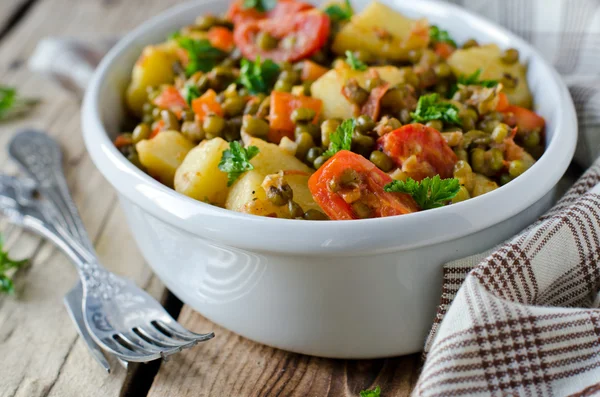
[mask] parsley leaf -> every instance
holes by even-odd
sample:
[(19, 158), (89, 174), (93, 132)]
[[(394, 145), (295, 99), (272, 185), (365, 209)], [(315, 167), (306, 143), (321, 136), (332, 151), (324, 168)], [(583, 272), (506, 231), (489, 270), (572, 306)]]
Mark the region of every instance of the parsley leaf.
[(0, 234), (0, 292), (11, 294), (15, 293), (14, 292), (14, 287), (13, 282), (9, 275), (6, 274), (7, 271), (11, 269), (16, 269), (21, 267), (27, 263), (28, 259), (17, 261), (14, 260), (9, 257), (7, 252), (4, 249), (4, 243), (3, 238)]
[(189, 82), (184, 85), (183, 92), (183, 96), (186, 102), (190, 105), (193, 100), (201, 96), (201, 93), (197, 85), (193, 83)]
[(227, 185), (231, 186), (243, 173), (254, 169), (254, 166), (249, 161), (259, 153), (259, 148), (255, 146), (250, 146), (247, 148), (243, 148), (238, 141), (232, 141), (230, 144), (230, 148), (224, 151), (220, 162), (218, 165), (219, 170), (228, 173), (228, 181)]
[(181, 35), (180, 31), (175, 31), (171, 33), (170, 33), (167, 38), (169, 40), (178, 40), (181, 36)]
[(354, 12), (349, 0), (345, 0), (343, 4), (333, 4), (326, 7), (324, 11), (329, 17), (333, 22), (339, 22), (349, 20), (353, 16)]
[(356, 57), (353, 52), (352, 52), (348, 50), (345, 52), (346, 58), (346, 63), (354, 70), (363, 71), (367, 69), (367, 65), (361, 61), (357, 58)]
[(178, 37), (177, 41), (180, 47), (187, 51), (189, 61), (185, 71), (187, 76), (190, 76), (198, 71), (207, 72), (211, 70), (219, 60), (225, 57), (226, 53), (218, 49), (213, 47), (207, 39), (196, 40), (189, 37)]
[(330, 140), (329, 149), (323, 154), (328, 156), (332, 156), (341, 150), (351, 150), (352, 136), (354, 131), (355, 123), (355, 119), (348, 119), (343, 121), (330, 136)]
[(40, 102), (38, 99), (24, 98), (20, 98), (15, 88), (0, 85), (0, 121), (6, 120), (24, 115)]
[(251, 94), (266, 93), (270, 90), (270, 88), (274, 83), (278, 76), (280, 71), (280, 67), (270, 59), (265, 60), (261, 65), (260, 57), (257, 57), (254, 62), (244, 59), (241, 60), (240, 76), (238, 81), (245, 87), (248, 89)]
[(489, 79), (490, 80), (479, 80), (479, 77), (483, 69), (479, 69), (475, 71), (475, 72), (468, 76), (462, 76), (458, 77), (457, 82), (458, 84), (467, 85), (479, 85), (484, 87), (489, 88), (495, 87), (498, 83), (498, 81)]
[(243, 7), (244, 9), (253, 8), (257, 10), (257, 11), (264, 12), (272, 9), (276, 6), (277, 2), (277, 0), (244, 0), (243, 3)]
[(456, 42), (452, 39), (447, 31), (439, 29), (436, 25), (432, 25), (429, 30), (430, 40), (435, 43), (438, 42), (443, 43), (447, 43), (451, 45), (456, 48), (457, 48), (457, 46)]
[(379, 386), (378, 386), (373, 390), (364, 390), (360, 392), (360, 397), (380, 397), (381, 390)]
[(440, 96), (436, 93), (425, 95), (423, 95), (419, 98), (415, 112), (411, 112), (411, 117), (418, 122), (425, 122), (433, 120), (441, 120), (448, 123), (461, 124), (461, 121), (458, 115), (458, 108), (451, 103), (440, 101)]
[(422, 210), (440, 207), (445, 205), (445, 203), (455, 197), (459, 190), (460, 186), (458, 179), (454, 178), (442, 179), (437, 175), (432, 178), (428, 177), (419, 182), (409, 178), (405, 181), (401, 181), (395, 180), (383, 187), (386, 192), (397, 192), (410, 194)]

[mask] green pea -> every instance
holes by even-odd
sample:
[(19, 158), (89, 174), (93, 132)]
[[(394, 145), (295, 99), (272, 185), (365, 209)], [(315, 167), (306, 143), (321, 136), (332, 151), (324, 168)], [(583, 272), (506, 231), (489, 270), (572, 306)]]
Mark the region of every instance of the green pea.
[(376, 124), (369, 115), (360, 115), (356, 120), (356, 128), (359, 132), (366, 133), (374, 129), (376, 125)]
[(139, 156), (136, 151), (132, 151), (127, 157), (129, 161), (137, 167), (141, 169), (143, 169), (144, 168), (140, 161)]
[(241, 136), (242, 119), (239, 115), (238, 117), (234, 117), (230, 119), (226, 120), (225, 126), (223, 134), (224, 139), (229, 142), (240, 140)]
[(504, 74), (500, 81), (505, 88), (512, 89), (516, 88), (518, 84), (518, 78), (515, 77), (508, 73), (504, 73)]
[(203, 124), (203, 128), (206, 134), (206, 139), (211, 139), (217, 137), (221, 135), (225, 126), (225, 120), (221, 116), (213, 114), (214, 115), (209, 115), (204, 119)]
[(465, 49), (466, 49), (474, 47), (478, 47), (479, 45), (479, 43), (474, 39), (469, 39), (463, 44), (462, 48)]
[(448, 77), (452, 75), (452, 71), (450, 67), (447, 63), (440, 63), (436, 65), (435, 64), (434, 69), (435, 75), (439, 78), (443, 79)]
[[(540, 133), (537, 131), (533, 131), (528, 134), (525, 137), (523, 142), (526, 147), (530, 148), (535, 147), (539, 145), (541, 141)], [(135, 129), (134, 131), (134, 136), (135, 134)]]
[(242, 114), (245, 106), (245, 102), (243, 98), (237, 97), (232, 97), (225, 99), (222, 105), (225, 114), (229, 117), (233, 117)]
[(419, 62), (423, 54), (424, 53), (420, 50), (410, 50), (408, 53), (408, 60), (413, 64), (415, 64)]
[(347, 83), (344, 88), (344, 93), (345, 91), (346, 96), (351, 102), (355, 104), (360, 105), (364, 104), (367, 100), (369, 96), (369, 92), (364, 89), (357, 84)]
[(312, 164), (314, 163), (317, 158), (323, 154), (323, 150), (319, 147), (314, 146), (316, 147), (311, 147), (308, 151), (305, 159), (307, 163)]
[(260, 102), (252, 100), (247, 103), (246, 104), (244, 110), (244, 115), (255, 115), (258, 111), (260, 104)]
[(462, 128), (467, 131), (475, 128), (478, 117), (477, 111), (470, 107), (460, 109), (459, 116), (462, 122)]
[(279, 75), (278, 80), (281, 80), (289, 83), (293, 85), (295, 83), (299, 80), (299, 75), (296, 71), (292, 70), (283, 70)]
[(468, 163), (468, 154), (466, 150), (457, 147), (454, 151), (458, 158), (458, 159), (463, 161), (466, 163)]
[(280, 92), (291, 92), (293, 85), (293, 84), (283, 80), (277, 80), (274, 86), (274, 90)]
[(383, 83), (383, 80), (377, 76), (376, 77), (368, 78), (365, 82), (365, 87), (369, 92)]
[(509, 133), (509, 126), (503, 123), (498, 122), (496, 126), (494, 128), (491, 134), (492, 140), (496, 143), (501, 143), (505, 140)]
[(471, 151), (471, 161), (470, 163), (473, 170), (478, 173), (484, 173), (485, 169), (485, 151), (480, 148), (476, 148)]
[(513, 64), (517, 62), (519, 58), (519, 53), (518, 49), (510, 48), (505, 50), (501, 56), (502, 63), (503, 62), (507, 64)]
[(489, 150), (489, 167), (494, 174), (498, 171), (503, 168), (504, 164), (504, 159), (502, 151), (496, 148), (493, 148)]
[(441, 131), (443, 128), (443, 122), (440, 120), (431, 120), (426, 123), (426, 126), (433, 128), (438, 131)]
[(266, 138), (269, 132), (269, 124), (263, 119), (251, 116), (245, 116), (242, 120), (242, 124), (241, 128), (242, 132), (255, 137)]
[(264, 98), (260, 104), (256, 114), (257, 117), (265, 118), (268, 116), (270, 107), (270, 96), (268, 96)]
[(285, 182), (280, 188), (274, 186), (270, 186), (266, 191), (266, 196), (274, 205), (278, 206), (282, 206), (289, 202), (293, 197), (293, 191), (291, 187)]
[(296, 137), (303, 133), (307, 133), (310, 134), (313, 139), (314, 142), (318, 142), (320, 139), (320, 131), (319, 127), (315, 124), (309, 123), (300, 123), (302, 124), (297, 124), (294, 131)]
[(353, 145), (357, 146), (357, 150), (367, 151), (367, 149), (370, 153), (370, 151), (373, 147), (375, 143), (375, 141), (372, 137), (358, 133), (355, 131), (352, 136), (352, 141)]
[(296, 153), (296, 157), (302, 160), (306, 158), (309, 149), (315, 146), (314, 140), (310, 134), (305, 132), (300, 134), (296, 137), (296, 141), (297, 146)]
[(300, 205), (295, 202), (290, 200), (288, 203), (288, 207), (289, 213), (291, 218), (302, 218), (304, 214), (304, 212), (300, 206)]
[(180, 128), (180, 123), (178, 119), (175, 115), (174, 113), (169, 110), (165, 109), (161, 111), (161, 118), (164, 122), (164, 129), (167, 130), (179, 130)]
[(157, 119), (161, 118), (161, 109), (157, 107), (154, 107), (152, 111), (152, 116), (154, 120), (159, 120)]
[(303, 218), (306, 220), (313, 220), (317, 221), (326, 220), (330, 219), (322, 212), (314, 209), (309, 209), (304, 213)]
[(500, 176), (500, 184), (503, 185), (504, 185), (508, 183), (513, 179), (509, 174), (505, 173)]
[(491, 134), (496, 127), (500, 124), (500, 121), (492, 119), (487, 119), (480, 121), (478, 124), (479, 128), (485, 132)]
[(392, 159), (384, 153), (378, 150), (374, 150), (370, 155), (369, 160), (373, 163), (380, 169), (385, 172), (389, 171), (393, 168), (394, 164)]
[(360, 201), (357, 201), (351, 204), (351, 206), (353, 211), (356, 215), (358, 218), (363, 219), (372, 218), (373, 216), (373, 209), (366, 204)]
[(528, 166), (524, 161), (518, 160), (514, 160), (510, 162), (508, 171), (510, 176), (514, 178), (518, 177), (522, 174), (527, 170)]
[(293, 110), (290, 116), (291, 120), (295, 123), (304, 122), (309, 122), (313, 120), (316, 114), (315, 110), (309, 108), (305, 108), (301, 107), (302, 108), (297, 108)]
[(330, 143), (330, 135), (335, 132), (339, 125), (340, 125), (340, 121), (335, 119), (326, 119), (321, 125), (321, 141), (323, 146), (328, 147)]
[(325, 155), (321, 155), (317, 157), (313, 163), (313, 165), (315, 169), (319, 169), (329, 158), (330, 157)]
[(187, 138), (194, 143), (197, 143), (201, 141), (205, 138), (205, 133), (200, 124), (194, 121), (185, 121), (182, 125), (181, 129), (181, 133)]
[(274, 37), (268, 33), (262, 31), (257, 34), (256, 39), (256, 43), (258, 47), (264, 50), (270, 50), (276, 48), (278, 44), (278, 40)]
[(133, 131), (132, 135), (132, 139), (134, 143), (137, 143), (143, 140), (148, 139), (151, 133), (151, 130), (148, 124), (143, 123), (139, 123)]
[(195, 119), (195, 113), (191, 110), (190, 109), (182, 111), (182, 120), (185, 121), (194, 121)]
[(381, 105), (387, 108), (393, 109), (402, 108), (405, 102), (405, 97), (404, 92), (397, 88), (393, 87), (387, 91), (384, 95), (381, 100)]
[(152, 112), (155, 107), (151, 102), (145, 102), (142, 107), (143, 114), (146, 115), (152, 115)]

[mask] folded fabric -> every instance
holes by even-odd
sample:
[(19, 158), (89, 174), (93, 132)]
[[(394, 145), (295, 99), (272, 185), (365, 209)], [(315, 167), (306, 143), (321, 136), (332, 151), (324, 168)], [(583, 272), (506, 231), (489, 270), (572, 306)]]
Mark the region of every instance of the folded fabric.
[(458, 291), (448, 286), (461, 284), (461, 275), (468, 270), (464, 260), (445, 266), (445, 305), (441, 306), (428, 346), (427, 358), (414, 393), (419, 396), (508, 395), (521, 396), (547, 396), (592, 395), (600, 392), (600, 311), (597, 307), (600, 283), (600, 161), (598, 160), (551, 210), (537, 222), (490, 254), (469, 273)]

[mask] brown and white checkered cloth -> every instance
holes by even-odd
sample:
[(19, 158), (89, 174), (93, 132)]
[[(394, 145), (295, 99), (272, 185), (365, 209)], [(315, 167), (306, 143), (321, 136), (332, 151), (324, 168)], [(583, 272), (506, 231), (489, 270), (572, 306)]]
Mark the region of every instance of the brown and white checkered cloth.
[(512, 240), (492, 250), (444, 265), (443, 294), (436, 318), (425, 347), (426, 360), (413, 395), (421, 396), (600, 396), (600, 237), (600, 170), (600, 143), (600, 0), (453, 0), (458, 3), (502, 24), (534, 44), (562, 75), (569, 86), (578, 113), (579, 139), (575, 162), (589, 169), (548, 213)]

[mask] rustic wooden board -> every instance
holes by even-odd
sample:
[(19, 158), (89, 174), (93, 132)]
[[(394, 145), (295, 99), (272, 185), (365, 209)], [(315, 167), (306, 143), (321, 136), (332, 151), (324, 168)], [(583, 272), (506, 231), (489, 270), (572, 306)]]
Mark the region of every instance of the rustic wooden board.
[(223, 396), (265, 396), (357, 397), (361, 390), (381, 386), (383, 396), (409, 396), (417, 378), (421, 355), (414, 355), (397, 358), (376, 360), (335, 360), (312, 357), (287, 352), (255, 343), (215, 325), (185, 305), (178, 320), (192, 331), (203, 332), (213, 329), (216, 334), (215, 339), (174, 356), (170, 361), (162, 364), (149, 393), (149, 397), (175, 396), (180, 397)]

